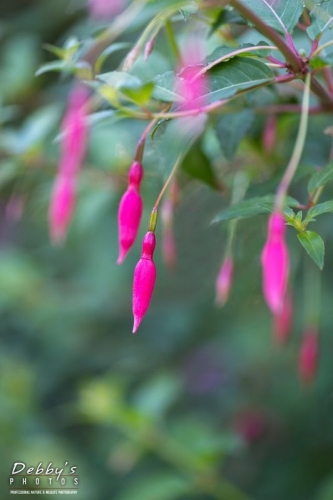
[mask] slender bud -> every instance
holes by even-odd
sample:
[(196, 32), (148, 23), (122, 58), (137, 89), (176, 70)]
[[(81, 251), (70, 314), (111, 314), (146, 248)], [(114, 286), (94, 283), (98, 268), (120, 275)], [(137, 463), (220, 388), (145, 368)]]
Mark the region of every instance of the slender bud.
[(149, 230), (146, 234), (143, 240), (141, 257), (134, 271), (133, 290), (132, 307), (134, 319), (133, 332), (134, 334), (136, 332), (149, 306), (154, 288), (156, 277), (156, 269), (153, 257), (156, 243), (155, 234)]
[(63, 136), (61, 146), (61, 159), (59, 167), (60, 173), (65, 176), (76, 175), (80, 169), (86, 152), (87, 136), (88, 132), (87, 123), (87, 114), (86, 105), (89, 95), (88, 90), (81, 85), (75, 85), (69, 97), (67, 109), (62, 124), (62, 132)]
[(282, 308), (280, 312), (273, 317), (273, 330), (274, 340), (277, 345), (281, 345), (285, 344), (288, 339), (290, 335), (292, 326), (293, 318), (293, 304), (291, 296), (288, 291), (285, 295)]
[(264, 129), (263, 134), (263, 144), (265, 152), (269, 154), (270, 153), (272, 152), (275, 146), (276, 141), (277, 127), (277, 122), (276, 115), (270, 115), (267, 119)]
[(289, 270), (289, 258), (287, 246), (285, 242), (285, 223), (282, 214), (278, 212), (275, 212), (270, 215), (268, 226), (268, 235), (266, 243), (263, 249), (261, 258), (263, 271), (263, 290), (265, 299), (273, 314), (278, 314), (281, 312), (287, 287)]
[(137, 236), (142, 215), (143, 205), (139, 190), (143, 174), (142, 165), (138, 162), (134, 162), (129, 171), (129, 185), (120, 202), (118, 213), (119, 243), (119, 256), (116, 264), (121, 264), (124, 260), (128, 252), (134, 243)]
[(65, 241), (68, 226), (72, 216), (75, 203), (75, 188), (73, 180), (69, 177), (59, 176), (54, 185), (49, 211), (49, 224), (51, 241), (56, 244), (61, 244)]
[(314, 380), (316, 375), (318, 362), (318, 330), (314, 327), (308, 327), (305, 331), (303, 337), (302, 343), (299, 356), (299, 375), (301, 380), (304, 385), (310, 385)]
[(146, 43), (144, 51), (144, 60), (147, 61), (154, 48), (155, 42), (155, 37), (151, 37), (147, 43)]
[(184, 52), (182, 55), (182, 66), (178, 69), (177, 92), (182, 98), (184, 102), (182, 107), (185, 109), (198, 109), (198, 113), (201, 107), (205, 105), (207, 100), (207, 93), (209, 88), (209, 84), (206, 76), (204, 73), (200, 73), (204, 66), (202, 62), (204, 59), (204, 48), (198, 41), (198, 37), (191, 36), (187, 41)]
[(224, 261), (217, 277), (216, 284), (216, 303), (221, 306), (225, 305), (228, 299), (232, 283), (233, 277), (233, 267), (234, 269), (233, 260), (231, 257), (227, 257)]

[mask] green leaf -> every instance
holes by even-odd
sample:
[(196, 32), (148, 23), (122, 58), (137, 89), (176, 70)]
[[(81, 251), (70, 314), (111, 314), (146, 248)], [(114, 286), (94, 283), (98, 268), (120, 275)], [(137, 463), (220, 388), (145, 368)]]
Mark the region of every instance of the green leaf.
[(310, 257), (311, 257), (321, 270), (323, 269), (324, 261), (325, 247), (324, 242), (321, 237), (321, 236), (316, 233), (312, 231), (306, 231), (300, 232), (297, 236), (300, 242), (307, 252)]
[(224, 9), (219, 12), (217, 17), (215, 21), (213, 22), (209, 36), (210, 36), (217, 30), (222, 26), (228, 24), (232, 24), (232, 23), (244, 25), (246, 24), (245, 20), (236, 12), (238, 11), (230, 11), (226, 9)]
[(308, 189), (309, 193), (310, 193), (321, 186), (325, 185), (329, 181), (333, 180), (333, 161), (319, 171), (317, 171), (310, 177), (308, 185)]
[(110, 45), (100, 54), (96, 61), (95, 66), (96, 73), (99, 73), (104, 63), (109, 56), (114, 53), (120, 50), (127, 49), (132, 45), (128, 42), (119, 42)]
[(239, 144), (250, 128), (253, 122), (255, 116), (253, 110), (245, 109), (237, 113), (228, 113), (221, 115), (217, 123), (216, 129), (216, 133), (223, 152), (228, 160), (232, 159), (236, 151)]
[[(211, 103), (218, 100), (230, 97), (238, 91), (253, 87), (263, 83), (273, 80), (273, 74), (269, 68), (262, 62), (254, 59), (245, 58), (235, 58), (225, 62), (212, 69), (209, 73), (210, 77), (206, 90), (203, 96), (207, 101)], [(174, 73), (169, 71), (157, 77), (152, 80), (155, 84), (153, 95), (156, 99), (162, 100), (168, 102), (184, 102), (182, 96), (177, 93), (177, 77)]]
[(140, 106), (145, 106), (148, 102), (152, 94), (154, 87), (153, 82), (148, 82), (141, 85), (136, 88), (130, 87), (126, 87), (126, 86), (121, 88), (121, 93), (127, 97), (132, 101)]
[[(214, 218), (212, 224), (236, 218), (246, 218), (267, 213), (272, 212), (274, 205), (275, 195), (267, 195), (265, 196), (252, 198), (250, 199), (241, 201), (241, 202), (231, 206), (223, 211)], [(298, 206), (299, 204), (294, 198), (288, 197), (286, 201), (287, 206)]]
[(53, 61), (42, 65), (36, 72), (34, 75), (39, 76), (47, 72), (54, 71), (61, 71), (65, 69), (66, 64), (65, 62), (61, 60), (56, 60), (58, 61)]
[(237, 91), (247, 89), (272, 80), (273, 78), (273, 74), (269, 68), (262, 62), (249, 58), (235, 58), (226, 62), (211, 70), (210, 90), (206, 96), (210, 103), (218, 100), (228, 98), (235, 94)]
[(208, 159), (201, 149), (199, 145), (194, 145), (196, 146), (192, 147), (184, 159), (182, 163), (182, 170), (192, 177), (201, 181), (215, 189), (220, 189), (220, 186), (217, 180), (210, 161)]
[(202, 132), (206, 121), (204, 115), (199, 115), (196, 117), (176, 119), (160, 126), (155, 135), (152, 145), (154, 149), (154, 163), (158, 165), (165, 178), (168, 176), (175, 163), (180, 156), (186, 155), (192, 145)]
[(220, 46), (213, 51), (207, 58), (207, 64), (215, 61), (226, 55), (230, 54), (230, 59), (234, 57), (252, 56), (265, 57), (269, 55), (271, 51), (270, 49), (253, 51), (245, 52), (237, 55), (233, 55), (234, 52), (243, 49), (257, 47), (263, 47), (269, 45), (265, 42), (262, 41), (255, 45), (250, 43), (243, 44), (238, 47)]
[(280, 33), (291, 32), (298, 22), (303, 10), (303, 0), (252, 0), (248, 3), (248, 7), (254, 12), (266, 23)]
[(183, 98), (176, 92), (177, 78), (173, 71), (169, 71), (161, 75), (156, 76), (152, 81), (155, 85), (153, 93), (153, 98), (167, 102), (183, 102)]
[(317, 2), (314, 6), (310, 13), (310, 16), (312, 21), (311, 25), (307, 28), (307, 32), (311, 39), (315, 39), (325, 31), (333, 28), (333, 0), (329, 0), (327, 1)]
[(333, 212), (333, 201), (328, 201), (319, 204), (315, 206), (308, 211), (307, 218), (314, 218), (324, 213)]
[(135, 88), (141, 86), (142, 84), (141, 80), (137, 77), (130, 74), (126, 72), (118, 71), (113, 71), (111, 72), (105, 73), (98, 75), (98, 80), (106, 83), (106, 84), (114, 89), (121, 89), (122, 87)]

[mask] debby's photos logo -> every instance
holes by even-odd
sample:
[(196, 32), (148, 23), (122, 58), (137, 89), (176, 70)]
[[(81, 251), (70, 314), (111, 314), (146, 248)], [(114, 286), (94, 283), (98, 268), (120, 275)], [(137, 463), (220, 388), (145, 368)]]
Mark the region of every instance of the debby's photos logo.
[(77, 466), (71, 464), (66, 460), (63, 467), (55, 467), (52, 462), (45, 465), (41, 461), (37, 466), (30, 466), (23, 462), (14, 462), (9, 479), (10, 494), (62, 494), (77, 494), (79, 483), (79, 476), (77, 473)]

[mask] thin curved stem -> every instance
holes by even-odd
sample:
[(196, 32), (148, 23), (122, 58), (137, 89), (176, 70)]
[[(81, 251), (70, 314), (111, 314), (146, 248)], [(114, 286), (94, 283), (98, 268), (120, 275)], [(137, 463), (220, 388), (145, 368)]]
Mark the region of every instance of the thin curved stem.
[(193, 80), (195, 80), (204, 74), (216, 65), (222, 62), (240, 54), (259, 50), (275, 50), (278, 48), (275, 46), (271, 46), (267, 45), (269, 46), (258, 46), (239, 49), (232, 52), (224, 55), (209, 64), (205, 66), (199, 71), (197, 72), (193, 78)]
[(279, 211), (283, 210), (284, 201), (289, 187), (297, 169), (304, 147), (307, 131), (309, 111), (310, 89), (311, 75), (309, 72), (306, 76), (302, 104), (302, 109), (300, 123), (294, 149), (288, 165), (283, 176), (277, 191), (275, 202), (275, 209)]

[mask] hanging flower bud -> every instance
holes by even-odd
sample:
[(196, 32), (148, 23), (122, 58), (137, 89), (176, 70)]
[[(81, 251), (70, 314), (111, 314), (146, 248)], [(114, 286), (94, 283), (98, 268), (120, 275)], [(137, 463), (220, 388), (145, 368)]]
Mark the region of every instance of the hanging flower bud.
[(63, 176), (59, 176), (54, 185), (49, 211), (49, 217), (50, 237), (52, 242), (56, 244), (60, 244), (64, 242), (66, 235), (68, 226), (71, 219), (75, 203), (75, 187), (72, 178)]
[(120, 202), (118, 213), (119, 243), (119, 256), (116, 264), (121, 264), (124, 260), (128, 252), (134, 243), (138, 232), (143, 210), (142, 202), (139, 190), (143, 174), (143, 169), (141, 163), (135, 161), (130, 168), (129, 173), (129, 185)]
[(205, 73), (199, 73), (204, 67), (202, 63), (204, 56), (204, 52), (203, 48), (194, 37), (191, 37), (186, 45), (186, 49), (182, 57), (182, 67), (179, 68), (178, 75), (177, 92), (183, 99), (184, 103), (182, 107), (186, 109), (193, 109), (198, 108), (198, 112), (201, 107), (205, 105), (208, 86), (207, 78)]
[(49, 210), (49, 220), (51, 240), (55, 243), (62, 243), (65, 239), (68, 226), (74, 209), (75, 199), (75, 187), (76, 177), (80, 169), (86, 152), (87, 132), (87, 119), (86, 103), (89, 96), (87, 89), (81, 85), (75, 85), (69, 97), (67, 110), (62, 123), (61, 157), (58, 169), (58, 173), (53, 190), (51, 202)]
[(309, 385), (314, 381), (316, 374), (317, 370), (318, 358), (318, 330), (314, 327), (308, 327), (304, 333), (299, 357), (299, 375), (301, 380), (305, 385)]
[(229, 295), (232, 283), (233, 275), (233, 260), (231, 257), (227, 257), (224, 261), (217, 277), (216, 284), (216, 303), (221, 306), (222, 306), (227, 302)]
[(277, 345), (281, 345), (285, 344), (288, 339), (291, 332), (292, 325), (293, 319), (293, 305), (291, 295), (287, 292), (285, 295), (282, 308), (280, 312), (273, 316), (273, 333), (275, 342)]
[(146, 233), (146, 234), (143, 240), (141, 257), (134, 271), (133, 291), (132, 306), (134, 319), (133, 332), (134, 334), (136, 332), (149, 306), (154, 288), (156, 277), (156, 268), (153, 259), (153, 254), (155, 249), (156, 241), (154, 232), (150, 231)]
[(273, 314), (278, 314), (281, 312), (287, 287), (289, 270), (289, 259), (288, 250), (285, 241), (285, 223), (282, 214), (278, 212), (273, 212), (269, 218), (268, 229), (268, 235), (266, 243), (263, 249), (261, 258), (263, 271), (263, 290), (265, 299)]
[(147, 61), (154, 48), (155, 42), (155, 37), (151, 37), (148, 41), (145, 46), (144, 53), (144, 60)]
[(61, 159), (59, 167), (60, 174), (65, 176), (76, 175), (80, 169), (86, 152), (87, 136), (88, 132), (87, 123), (87, 114), (86, 105), (89, 95), (88, 90), (81, 85), (75, 85), (69, 97), (67, 110), (62, 123), (62, 128)]
[(263, 136), (263, 144), (265, 152), (269, 154), (270, 153), (272, 152), (275, 146), (276, 141), (277, 127), (277, 122), (276, 115), (269, 115), (266, 122), (264, 129)]

